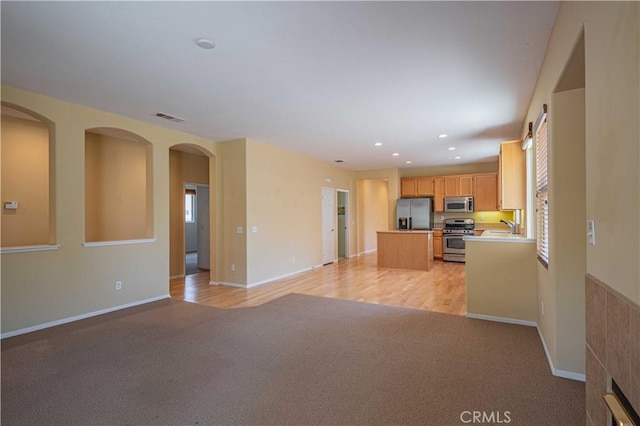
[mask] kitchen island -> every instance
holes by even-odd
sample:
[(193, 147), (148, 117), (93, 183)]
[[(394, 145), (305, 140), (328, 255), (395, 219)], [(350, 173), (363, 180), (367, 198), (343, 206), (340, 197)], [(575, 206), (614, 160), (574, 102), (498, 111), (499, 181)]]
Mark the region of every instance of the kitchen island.
[(377, 244), (378, 266), (381, 267), (391, 268), (412, 269), (430, 271), (433, 265), (433, 231), (427, 230), (400, 230), (396, 231), (377, 231)]

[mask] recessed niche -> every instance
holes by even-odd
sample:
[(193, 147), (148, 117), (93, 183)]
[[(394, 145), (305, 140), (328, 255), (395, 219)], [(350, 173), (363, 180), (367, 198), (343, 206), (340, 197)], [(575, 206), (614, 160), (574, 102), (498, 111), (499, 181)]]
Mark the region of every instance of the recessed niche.
[(25, 109), (4, 103), (2, 103), (1, 116), (1, 200), (2, 206), (1, 245), (4, 249), (10, 247), (43, 246), (55, 243), (53, 188), (53, 168), (51, 151), (53, 153), (53, 124), (42, 117)]
[(85, 131), (85, 242), (99, 242), (146, 239), (153, 237), (152, 156), (152, 144), (139, 136), (127, 131), (111, 128), (96, 128)]

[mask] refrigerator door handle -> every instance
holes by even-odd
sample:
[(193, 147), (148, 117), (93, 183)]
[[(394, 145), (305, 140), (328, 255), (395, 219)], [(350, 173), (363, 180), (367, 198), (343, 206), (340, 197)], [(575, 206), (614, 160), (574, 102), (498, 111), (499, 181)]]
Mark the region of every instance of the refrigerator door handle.
[(409, 217), (408, 221), (409, 219), (408, 229), (412, 229), (412, 217)]

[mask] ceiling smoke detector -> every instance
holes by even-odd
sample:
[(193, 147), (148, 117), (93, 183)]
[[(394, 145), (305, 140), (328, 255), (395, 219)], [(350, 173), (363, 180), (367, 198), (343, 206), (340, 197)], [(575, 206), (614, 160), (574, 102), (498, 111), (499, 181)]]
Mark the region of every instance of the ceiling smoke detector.
[(205, 49), (212, 49), (215, 47), (215, 43), (213, 41), (206, 39), (203, 38), (196, 40), (196, 43), (200, 48)]
[(156, 113), (155, 116), (161, 118), (169, 120), (177, 123), (185, 121), (183, 118), (181, 118), (173, 116), (160, 112), (158, 113)]

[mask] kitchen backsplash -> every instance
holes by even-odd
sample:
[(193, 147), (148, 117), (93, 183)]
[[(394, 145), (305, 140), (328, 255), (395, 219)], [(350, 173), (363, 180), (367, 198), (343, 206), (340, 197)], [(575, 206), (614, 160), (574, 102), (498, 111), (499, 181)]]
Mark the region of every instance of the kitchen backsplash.
[(514, 221), (514, 212), (508, 211), (488, 211), (484, 212), (464, 213), (434, 213), (434, 224), (438, 224), (444, 222), (445, 219), (454, 218), (473, 218), (477, 224), (480, 223), (500, 223), (500, 220), (504, 219), (505, 220)]

